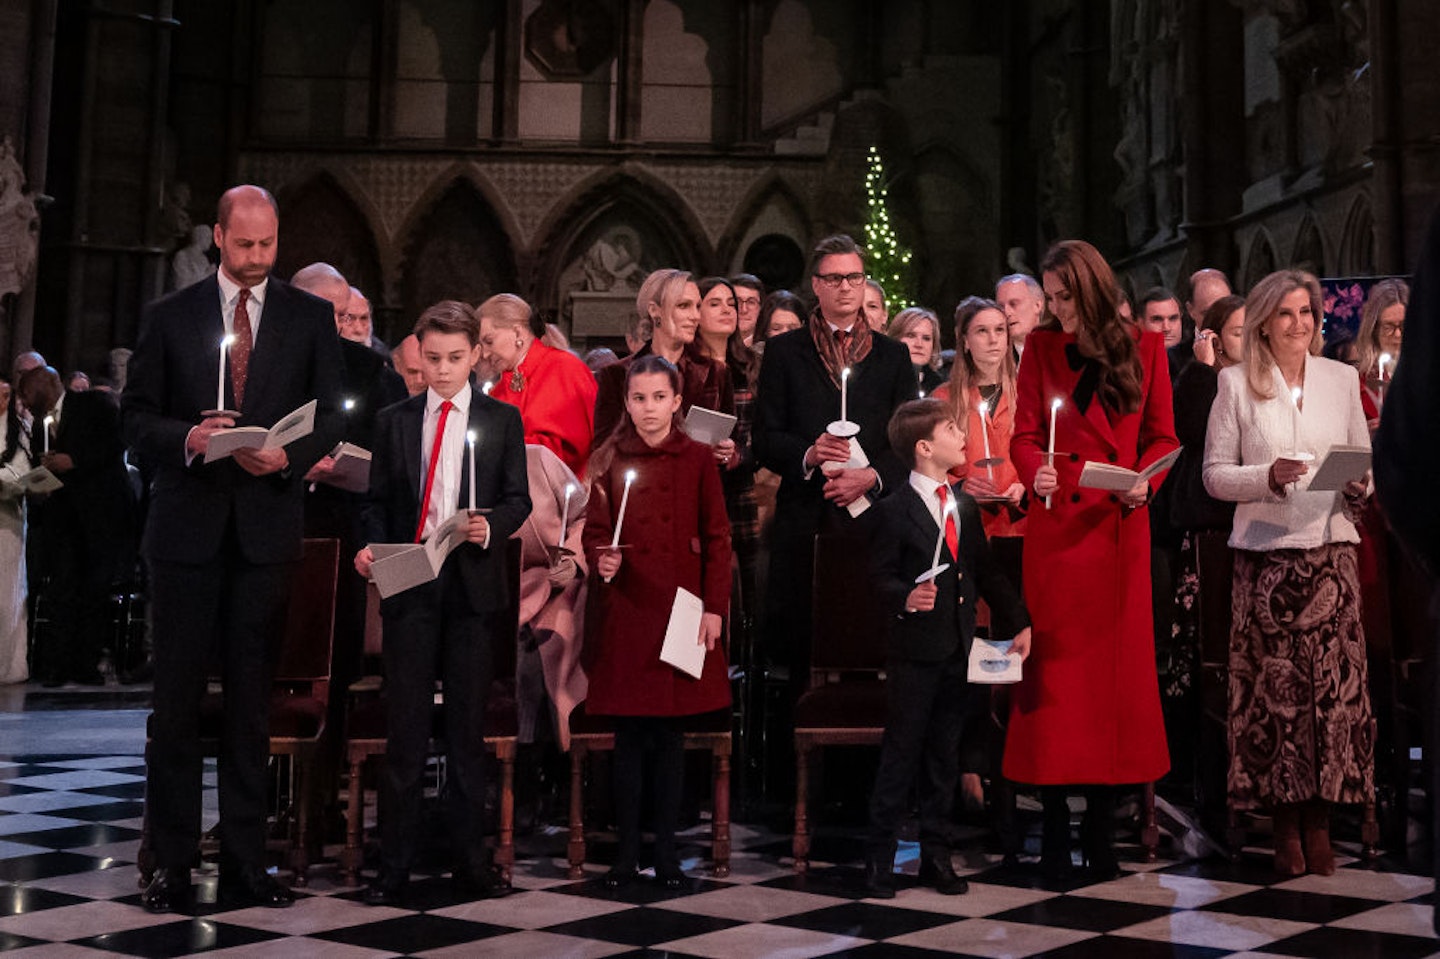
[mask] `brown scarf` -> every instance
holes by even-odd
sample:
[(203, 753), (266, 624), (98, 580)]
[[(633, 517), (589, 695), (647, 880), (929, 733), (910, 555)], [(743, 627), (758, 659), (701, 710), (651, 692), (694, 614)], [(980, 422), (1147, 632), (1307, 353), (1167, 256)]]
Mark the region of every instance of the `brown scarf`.
[(836, 333), (817, 307), (812, 312), (809, 319), (809, 330), (819, 356), (836, 388), (841, 388), (841, 371), (847, 366), (853, 368), (865, 359), (871, 350), (873, 333), (865, 319), (862, 311), (857, 317), (849, 332), (848, 340), (843, 350)]

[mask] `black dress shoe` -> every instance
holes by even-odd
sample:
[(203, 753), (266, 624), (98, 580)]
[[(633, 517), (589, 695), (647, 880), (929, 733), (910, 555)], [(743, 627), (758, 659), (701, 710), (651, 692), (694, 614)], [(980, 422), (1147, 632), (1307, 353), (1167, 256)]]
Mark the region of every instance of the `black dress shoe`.
[(494, 865), (487, 864), (481, 866), (455, 869), (452, 874), (452, 883), (458, 896), (468, 900), (479, 900), (500, 898), (511, 894), (514, 890), (509, 881), (505, 879), (502, 871)]
[(169, 868), (158, 870), (140, 896), (143, 908), (152, 913), (180, 912), (188, 910), (192, 901), (191, 878), (189, 868)]
[(363, 894), (363, 903), (373, 906), (398, 906), (403, 899), (409, 883), (409, 875), (407, 871), (383, 869), (366, 888)]
[(638, 871), (634, 865), (628, 865), (616, 864), (603, 876), (602, 881), (607, 889), (615, 890), (620, 889), (634, 882), (638, 876)]
[(871, 858), (867, 860), (865, 872), (865, 887), (868, 894), (871, 898), (884, 899), (894, 899), (896, 895), (896, 890), (893, 859), (886, 861), (882, 859)]
[(656, 881), (665, 890), (676, 891), (683, 889), (689, 879), (677, 864), (673, 866), (656, 867)]
[(267, 872), (258, 867), (244, 867), (232, 872), (222, 872), (219, 881), (219, 894), (231, 901), (270, 908), (283, 908), (291, 906), (294, 901), (294, 894)]
[(968, 881), (956, 874), (951, 863), (949, 853), (931, 855), (922, 859), (919, 872), (920, 881), (930, 883), (941, 895), (960, 895), (968, 892)]

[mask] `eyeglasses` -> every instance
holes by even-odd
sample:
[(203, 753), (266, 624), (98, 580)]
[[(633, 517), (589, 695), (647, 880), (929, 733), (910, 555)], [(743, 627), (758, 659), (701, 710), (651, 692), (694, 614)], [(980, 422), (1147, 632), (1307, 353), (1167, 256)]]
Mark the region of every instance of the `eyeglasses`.
[(344, 313), (336, 315), (343, 322), (362, 324), (370, 322), (371, 317), (369, 313)]
[(861, 272), (845, 274), (816, 274), (816, 278), (829, 288), (837, 288), (843, 283), (851, 287), (858, 287), (865, 283), (867, 275)]
[(1379, 324), (1381, 333), (1387, 335), (1393, 335), (1403, 332), (1404, 324), (1403, 320), (1398, 322), (1383, 322)]

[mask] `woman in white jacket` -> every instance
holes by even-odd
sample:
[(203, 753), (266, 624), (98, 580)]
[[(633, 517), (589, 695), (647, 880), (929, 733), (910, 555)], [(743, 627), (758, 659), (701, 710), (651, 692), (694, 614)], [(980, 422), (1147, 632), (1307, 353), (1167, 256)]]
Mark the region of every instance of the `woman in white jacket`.
[(1317, 280), (1307, 273), (1287, 269), (1263, 278), (1247, 297), (1243, 364), (1222, 371), (1207, 433), (1203, 483), (1213, 497), (1238, 503), (1229, 544), (1236, 550), (1229, 669), (1229, 799), (1233, 809), (1270, 808), (1274, 815), (1275, 867), (1282, 875), (1331, 874), (1335, 867), (1327, 830), (1330, 803), (1361, 803), (1373, 798), (1374, 725), (1368, 693), (1354, 519), (1367, 494), (1367, 482), (1351, 482), (1343, 492), (1310, 490), (1311, 462), (1319, 463), (1334, 446), (1370, 446), (1357, 380), (1352, 367), (1320, 357), (1321, 294)]

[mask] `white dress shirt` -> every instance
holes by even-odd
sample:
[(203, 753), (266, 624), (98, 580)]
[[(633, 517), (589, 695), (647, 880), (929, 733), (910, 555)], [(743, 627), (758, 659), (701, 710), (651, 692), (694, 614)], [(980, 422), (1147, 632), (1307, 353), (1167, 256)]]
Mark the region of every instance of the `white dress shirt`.
[[(224, 269), (219, 269), (217, 275), (221, 298), (221, 308), (224, 331), (228, 335), (234, 333), (234, 317), (241, 285), (229, 278)], [(252, 346), (258, 339), (258, 332), (268, 289), (268, 277), (249, 289), (250, 293), (246, 306), (252, 337)]]
[(958, 509), (955, 505), (952, 486), (948, 481), (939, 482), (917, 471), (910, 471), (909, 483), (919, 496), (937, 525), (937, 529), (943, 525), (941, 504), (936, 489), (943, 485), (947, 487), (946, 506), (954, 509), (957, 543), (960, 526)]
[[(428, 540), (435, 530), (457, 511), (465, 462), (468, 422), (472, 392), (467, 381), (450, 400), (454, 407), (448, 414), (427, 513), (421, 539)], [(419, 487), (423, 497), (429, 464), (444, 399), (432, 388), (427, 388), (425, 414), (423, 419)]]
[[(1358, 531), (1342, 510), (1342, 495), (1337, 491), (1308, 491), (1309, 482), (1333, 445), (1371, 447), (1355, 370), (1346, 364), (1310, 355), (1305, 364), (1302, 409), (1297, 410), (1282, 374), (1274, 369), (1274, 395), (1269, 399), (1256, 398), (1249, 388), (1244, 364), (1227, 368), (1219, 373), (1218, 390), (1208, 421), (1203, 477), (1206, 490), (1215, 498), (1237, 503), (1229, 546), (1244, 550), (1309, 549), (1336, 542), (1359, 542)], [(1269, 486), (1269, 471), (1274, 460), (1296, 450), (1314, 455), (1309, 472), (1278, 497)]]

